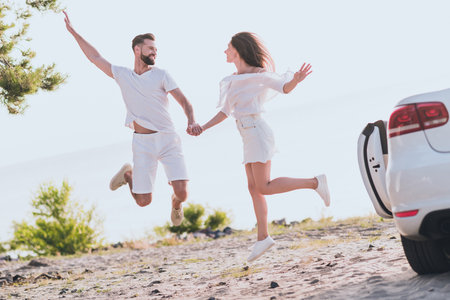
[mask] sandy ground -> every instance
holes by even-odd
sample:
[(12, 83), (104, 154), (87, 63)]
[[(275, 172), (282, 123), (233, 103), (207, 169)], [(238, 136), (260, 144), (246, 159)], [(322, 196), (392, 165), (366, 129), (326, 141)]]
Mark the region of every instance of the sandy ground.
[(96, 254), (85, 255), (81, 257), (41, 259), (37, 260), (47, 266), (40, 266), (35, 262), (0, 262), (0, 277), (16, 277), (16, 283), (3, 285), (0, 289), (0, 299), (57, 299), (61, 298), (98, 299), (262, 299), (447, 299), (450, 292), (450, 274), (418, 276), (409, 266), (404, 256), (399, 237), (392, 222), (375, 222), (364, 226), (353, 224), (337, 224), (319, 229), (299, 230), (294, 229), (272, 230), (272, 236), (277, 243), (264, 256), (250, 265), (245, 262), (255, 238), (254, 234), (239, 234), (211, 241), (193, 242), (175, 246), (156, 247), (140, 250), (125, 249)]

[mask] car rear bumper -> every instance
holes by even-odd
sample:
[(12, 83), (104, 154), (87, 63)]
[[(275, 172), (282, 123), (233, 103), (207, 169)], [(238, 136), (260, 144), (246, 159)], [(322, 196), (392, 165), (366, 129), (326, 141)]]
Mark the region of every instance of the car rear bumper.
[(416, 240), (437, 239), (446, 237), (450, 237), (450, 211), (448, 208), (448, 199), (445, 200), (443, 205), (439, 205), (435, 203), (431, 206), (425, 206), (421, 208), (418, 208), (418, 214), (412, 217), (405, 217), (401, 218), (394, 216), (394, 220), (398, 231), (402, 235), (410, 239)]
[[(389, 139), (391, 149), (386, 177), (388, 193), (394, 215), (395, 222), (400, 233), (406, 237), (416, 239), (431, 238), (423, 231), (419, 231), (426, 216), (433, 212), (450, 209), (450, 153), (442, 153), (434, 151), (427, 142), (423, 132), (419, 132), (399, 137)], [(418, 210), (417, 216), (407, 217), (400, 218), (395, 216), (395, 213), (408, 211)], [(404, 148), (412, 145), (407, 149)]]

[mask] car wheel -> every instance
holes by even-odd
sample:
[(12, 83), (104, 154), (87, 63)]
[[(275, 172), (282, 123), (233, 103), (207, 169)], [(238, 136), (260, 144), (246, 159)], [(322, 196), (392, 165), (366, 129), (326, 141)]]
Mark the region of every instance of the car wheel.
[(437, 240), (415, 241), (401, 236), (401, 239), (405, 255), (412, 269), (418, 274), (441, 273), (450, 271), (449, 252), (450, 254), (449, 240)]

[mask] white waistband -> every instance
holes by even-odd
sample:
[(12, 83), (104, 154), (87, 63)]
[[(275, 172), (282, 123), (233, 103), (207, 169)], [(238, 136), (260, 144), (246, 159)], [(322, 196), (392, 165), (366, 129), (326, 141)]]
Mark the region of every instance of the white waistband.
[(259, 114), (251, 114), (243, 116), (235, 119), (238, 121), (245, 120), (257, 120), (261, 119), (261, 115)]
[(262, 119), (260, 115), (258, 114), (250, 114), (252, 115), (247, 115), (240, 118), (236, 118), (236, 124), (237, 124), (239, 128), (245, 128), (256, 127), (256, 124)]

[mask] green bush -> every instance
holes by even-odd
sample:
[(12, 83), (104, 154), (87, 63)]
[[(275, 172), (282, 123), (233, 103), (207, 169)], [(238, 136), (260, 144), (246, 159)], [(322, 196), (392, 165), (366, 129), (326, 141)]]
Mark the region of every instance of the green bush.
[(164, 237), (169, 233), (169, 229), (168, 229), (170, 226), (167, 222), (166, 225), (162, 226), (156, 226), (153, 228), (153, 232), (159, 237)]
[(2, 243), (0, 243), (0, 253), (3, 253), (7, 251), (4, 247)]
[(226, 212), (218, 210), (215, 210), (214, 213), (208, 216), (205, 222), (205, 227), (212, 229), (210, 230), (215, 230), (219, 228), (219, 227), (223, 227), (229, 225), (230, 221), (226, 214)]
[(213, 214), (207, 216), (206, 220), (204, 222), (205, 209), (202, 205), (190, 203), (184, 210), (184, 218), (182, 222), (179, 226), (171, 226), (170, 223), (166, 223), (163, 227), (157, 226), (153, 229), (156, 234), (161, 237), (165, 236), (167, 232), (178, 234), (195, 232), (202, 229), (210, 228), (214, 230), (220, 227), (224, 227), (230, 223), (230, 221), (225, 212), (219, 210), (215, 210)]
[(40, 189), (36, 196), (32, 201), (32, 206), (34, 209), (32, 213), (35, 219), (35, 224), (29, 224), (24, 221), (21, 223), (14, 223), (14, 236), (10, 243), (10, 249), (21, 249), (31, 251), (39, 255), (67, 255), (74, 254), (78, 252), (86, 252), (96, 244), (100, 233), (98, 229), (100, 225), (98, 221), (94, 220), (94, 208), (85, 211), (75, 202), (70, 200), (70, 194), (72, 189), (66, 181), (63, 181), (60, 190), (51, 184), (41, 185)]

